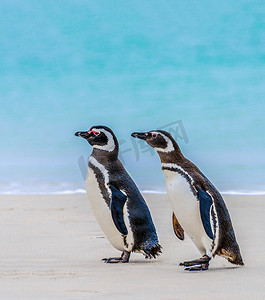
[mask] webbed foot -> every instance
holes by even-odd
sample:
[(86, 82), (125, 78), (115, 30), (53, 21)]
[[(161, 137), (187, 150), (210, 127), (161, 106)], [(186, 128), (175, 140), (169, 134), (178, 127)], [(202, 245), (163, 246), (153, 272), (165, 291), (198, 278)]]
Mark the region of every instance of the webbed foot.
[(124, 250), (122, 253), (121, 257), (107, 258), (103, 258), (102, 261), (104, 261), (106, 263), (128, 263), (129, 261), (130, 256), (130, 252), (128, 252)]
[(121, 257), (115, 257), (111, 258), (103, 258), (102, 261), (104, 261), (106, 263), (117, 263), (121, 262)]
[(209, 265), (209, 261), (212, 259), (209, 256), (205, 255), (200, 258), (195, 260), (190, 261), (186, 261), (182, 263), (178, 264), (181, 266), (188, 267), (183, 270), (190, 271), (201, 271), (208, 270)]

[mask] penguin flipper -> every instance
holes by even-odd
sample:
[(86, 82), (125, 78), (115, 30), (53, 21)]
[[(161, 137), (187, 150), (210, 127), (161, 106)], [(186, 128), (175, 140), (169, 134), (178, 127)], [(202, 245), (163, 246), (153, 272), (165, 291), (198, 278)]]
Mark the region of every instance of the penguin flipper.
[(206, 233), (210, 239), (213, 239), (214, 237), (212, 230), (211, 223), (211, 210), (213, 203), (213, 201), (210, 195), (197, 186), (196, 187), (196, 188), (198, 192), (199, 199), (200, 213), (203, 225)]
[(111, 193), (112, 191), (111, 209), (111, 213), (113, 221), (117, 229), (121, 234), (126, 235), (128, 234), (128, 231), (125, 224), (124, 219), (124, 214), (123, 212), (125, 203), (127, 200), (127, 196), (124, 194), (119, 190), (112, 185), (110, 185)]
[(177, 219), (173, 211), (172, 218), (173, 228), (174, 232), (176, 235), (180, 240), (184, 240), (184, 231)]

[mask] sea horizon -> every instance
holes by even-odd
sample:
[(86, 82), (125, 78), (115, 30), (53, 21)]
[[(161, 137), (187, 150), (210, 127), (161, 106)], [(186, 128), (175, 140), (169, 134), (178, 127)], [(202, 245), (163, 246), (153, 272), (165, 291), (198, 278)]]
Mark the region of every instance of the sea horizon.
[(168, 130), (177, 141), (184, 155), (199, 167), (219, 191), (238, 192), (250, 191), (256, 193), (265, 191), (265, 145), (264, 130), (265, 92), (264, 21), (265, 5), (257, 1), (251, 2), (245, 0), (238, 2), (223, 1), (222, 4), (209, 1), (192, 1), (188, 3), (179, 1), (127, 1), (115, 6), (112, 2), (90, 1), (69, 1), (62, 7), (59, 2), (26, 0), (22, 2), (2, 1), (0, 5), (1, 44), (0, 93), (0, 193), (53, 193), (84, 190), (84, 179), (91, 147), (85, 140), (74, 136), (75, 131), (86, 130), (95, 125), (106, 125), (113, 130), (120, 144), (120, 159), (140, 190), (165, 191), (165, 182), (159, 158), (156, 152), (142, 141), (131, 138), (131, 132), (161, 129)]
[[(33, 188), (17, 182), (12, 182), (14, 183), (6, 184), (6, 187), (3, 187), (3, 183), (1, 183), (0, 188), (0, 195), (59, 195), (82, 194), (86, 194), (87, 192), (85, 188), (85, 184), (75, 183), (68, 183), (64, 182), (56, 184), (55, 182), (48, 184), (49, 183), (43, 184), (35, 185), (35, 187)], [(265, 190), (259, 189), (236, 189), (234, 190), (219, 190), (221, 194), (226, 195), (265, 195)], [(165, 186), (158, 189), (149, 189), (139, 188), (140, 192), (144, 194), (167, 194)]]

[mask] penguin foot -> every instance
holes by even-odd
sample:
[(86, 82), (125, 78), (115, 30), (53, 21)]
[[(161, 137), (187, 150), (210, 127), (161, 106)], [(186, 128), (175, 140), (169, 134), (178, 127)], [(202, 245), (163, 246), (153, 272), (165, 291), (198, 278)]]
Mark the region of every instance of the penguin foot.
[(209, 263), (206, 263), (199, 265), (185, 268), (184, 270), (187, 271), (203, 271), (208, 270)]
[(121, 257), (107, 258), (103, 258), (102, 261), (104, 261), (106, 263), (128, 263), (129, 261), (130, 256), (130, 252), (128, 252), (124, 250), (122, 253)]
[(121, 262), (122, 258), (121, 260), (121, 257), (115, 257), (111, 258), (103, 258), (102, 261), (104, 261), (106, 263), (117, 263)]
[(194, 271), (207, 270), (209, 265), (209, 261), (212, 259), (209, 256), (205, 255), (200, 258), (192, 261), (186, 261), (182, 263), (178, 264), (181, 266), (189, 267), (184, 269), (185, 270), (190, 271)]

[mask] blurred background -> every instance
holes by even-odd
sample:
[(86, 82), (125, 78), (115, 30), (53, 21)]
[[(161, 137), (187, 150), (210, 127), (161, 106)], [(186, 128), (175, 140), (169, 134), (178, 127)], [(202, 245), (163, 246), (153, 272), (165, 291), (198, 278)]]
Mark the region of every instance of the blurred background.
[(163, 128), (173, 131), (184, 154), (201, 168), (208, 178), (222, 191), (230, 193), (262, 193), (265, 189), (264, 121), (265, 103), (265, 1), (225, 1), (170, 1), (74, 0), (29, 0), (19, 1), (1, 0), (0, 5), (0, 174), (0, 193), (12, 194), (84, 192), (85, 185), (83, 177), (91, 148), (85, 141), (74, 136), (75, 131), (88, 129), (93, 125), (106, 125), (112, 128), (120, 141), (121, 158), (127, 170), (142, 190), (165, 191), (165, 184), (158, 156), (140, 142), (132, 141), (131, 132)]

